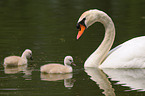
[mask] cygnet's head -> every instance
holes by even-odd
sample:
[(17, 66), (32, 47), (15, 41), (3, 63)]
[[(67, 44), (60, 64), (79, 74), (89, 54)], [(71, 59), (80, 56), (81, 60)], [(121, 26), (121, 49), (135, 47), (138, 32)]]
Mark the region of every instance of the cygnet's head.
[(32, 51), (29, 49), (27, 49), (23, 52), (22, 57), (27, 57), (25, 58), (29, 59), (33, 60), (32, 55)]
[(64, 64), (66, 65), (70, 65), (68, 66), (73, 65), (75, 66), (72, 56), (66, 56), (64, 59)]

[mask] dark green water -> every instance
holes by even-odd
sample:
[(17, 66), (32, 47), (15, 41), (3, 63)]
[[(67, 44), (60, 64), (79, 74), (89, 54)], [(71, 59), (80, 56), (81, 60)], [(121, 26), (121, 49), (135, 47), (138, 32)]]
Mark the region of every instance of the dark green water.
[[(125, 41), (134, 37), (145, 35), (145, 11), (144, 13), (145, 5), (145, 0), (79, 0), (0, 0), (0, 64), (0, 96), (104, 96), (105, 93), (108, 96), (141, 96), (145, 95), (145, 69), (111, 70), (103, 70), (103, 71), (95, 69), (83, 69), (83, 64), (88, 56), (98, 47), (103, 38), (104, 34), (104, 27), (99, 23), (95, 24), (86, 30), (80, 40), (76, 40), (77, 31), (76, 26), (77, 21), (81, 14), (88, 9), (92, 9), (96, 8), (105, 11), (113, 20), (115, 24), (116, 30), (116, 36), (115, 41), (113, 47), (114, 47)], [(63, 63), (63, 58), (67, 55), (72, 55), (77, 66), (73, 67), (74, 71), (73, 74), (69, 74), (65, 76), (57, 75), (59, 76), (42, 75), (39, 70), (41, 66), (47, 63), (54, 62)], [(3, 67), (3, 60), (6, 56), (13, 55), (21, 55), (23, 51), (28, 48), (33, 51), (33, 56), (34, 60), (29, 62), (28, 67), (24, 66), (19, 68), (13, 68), (9, 69)], [(62, 79), (65, 77), (65, 80)]]

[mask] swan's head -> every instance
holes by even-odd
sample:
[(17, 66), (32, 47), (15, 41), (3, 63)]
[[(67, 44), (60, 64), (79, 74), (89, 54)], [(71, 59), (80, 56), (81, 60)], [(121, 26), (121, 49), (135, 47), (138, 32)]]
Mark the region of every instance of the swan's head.
[(33, 60), (32, 55), (32, 51), (29, 49), (27, 49), (23, 52), (22, 57), (30, 58), (29, 59)]
[(72, 56), (66, 56), (64, 59), (64, 64), (66, 65), (70, 65), (68, 66), (73, 65), (75, 66)]
[(96, 9), (92, 9), (94, 10), (89, 10), (83, 13), (80, 17), (77, 23), (77, 29), (79, 29), (78, 36), (77, 34), (77, 39), (79, 39), (81, 35), (82, 35), (85, 30), (86, 29), (94, 23), (98, 21), (99, 21), (101, 15), (100, 14), (100, 13), (104, 13), (103, 12)]

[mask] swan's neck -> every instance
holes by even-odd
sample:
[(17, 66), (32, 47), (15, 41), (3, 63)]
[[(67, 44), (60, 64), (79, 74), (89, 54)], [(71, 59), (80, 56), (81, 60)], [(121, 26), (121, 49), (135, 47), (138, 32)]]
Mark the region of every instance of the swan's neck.
[(26, 55), (24, 52), (21, 57), (22, 58), (27, 60)]
[(100, 18), (99, 18), (98, 22), (100, 22), (104, 25), (105, 29), (105, 36), (102, 42), (98, 48), (91, 54), (85, 62), (84, 67), (98, 67), (105, 57), (109, 51), (114, 41), (115, 35), (115, 29), (114, 24), (110, 17), (106, 14), (100, 14)]

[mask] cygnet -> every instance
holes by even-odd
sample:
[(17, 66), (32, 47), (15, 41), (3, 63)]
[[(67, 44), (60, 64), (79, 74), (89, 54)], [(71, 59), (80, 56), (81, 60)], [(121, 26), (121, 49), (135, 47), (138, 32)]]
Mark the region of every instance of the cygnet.
[(19, 56), (11, 56), (5, 57), (4, 62), (4, 66), (17, 66), (27, 64), (27, 62), (28, 60), (26, 59), (31, 59), (32, 61), (32, 51), (30, 49), (26, 49), (23, 53), (21, 57)]
[(43, 73), (71, 73), (73, 70), (71, 66), (72, 65), (76, 66), (74, 65), (76, 64), (74, 64), (72, 56), (66, 56), (64, 59), (64, 65), (60, 64), (52, 63), (53, 64), (48, 64), (41, 66), (40, 71)]

